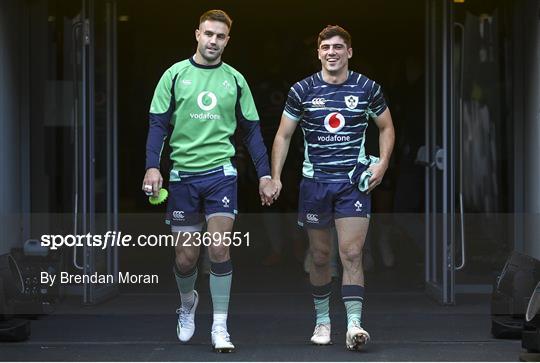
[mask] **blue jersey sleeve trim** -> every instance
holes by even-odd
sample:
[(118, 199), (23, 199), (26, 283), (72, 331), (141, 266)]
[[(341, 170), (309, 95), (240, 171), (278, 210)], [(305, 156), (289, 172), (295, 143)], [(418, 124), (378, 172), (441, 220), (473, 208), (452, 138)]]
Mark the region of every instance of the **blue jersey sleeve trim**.
[(387, 106), (382, 90), (381, 86), (372, 80), (372, 87), (370, 91), (370, 102), (368, 106), (368, 112), (371, 117), (376, 117), (383, 113), (386, 110)]
[(294, 120), (298, 120), (301, 118), (304, 111), (302, 103), (302, 99), (304, 95), (305, 91), (303, 87), (300, 82), (298, 82), (292, 86), (289, 91), (285, 105), (284, 112), (289, 116), (293, 116), (290, 118)]
[(285, 110), (284, 109), (283, 114), (289, 118), (294, 121), (299, 121), (301, 118), (302, 117), (298, 117), (291, 114)]
[(384, 105), (381, 109), (374, 113), (376, 116), (380, 116), (388, 107), (385, 103)]

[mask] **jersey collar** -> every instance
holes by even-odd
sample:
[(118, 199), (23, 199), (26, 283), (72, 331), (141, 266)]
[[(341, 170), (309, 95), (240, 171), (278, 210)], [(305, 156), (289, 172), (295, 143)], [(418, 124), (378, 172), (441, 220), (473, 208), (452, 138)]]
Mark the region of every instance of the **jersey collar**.
[(322, 71), (320, 71), (316, 73), (317, 77), (318, 80), (323, 84), (328, 86), (337, 87), (344, 85), (348, 83), (353, 73), (353, 71), (349, 69), (348, 71), (346, 80), (344, 82), (337, 84), (331, 83), (327, 83), (323, 78)]
[(221, 60), (218, 64), (212, 65), (204, 65), (196, 63), (194, 59), (194, 56), (193, 56), (189, 58), (190, 63), (194, 66), (198, 68), (207, 69), (212, 69), (217, 68), (221, 66), (223, 62)]

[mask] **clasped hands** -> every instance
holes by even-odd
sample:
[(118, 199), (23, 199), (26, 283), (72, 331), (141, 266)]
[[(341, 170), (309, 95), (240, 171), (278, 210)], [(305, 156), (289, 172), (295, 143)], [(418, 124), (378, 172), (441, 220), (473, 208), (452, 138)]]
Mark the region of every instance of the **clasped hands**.
[(282, 184), (280, 180), (267, 178), (261, 178), (259, 182), (259, 192), (261, 200), (261, 204), (264, 206), (268, 206), (272, 205), (275, 200), (279, 197), (282, 188)]

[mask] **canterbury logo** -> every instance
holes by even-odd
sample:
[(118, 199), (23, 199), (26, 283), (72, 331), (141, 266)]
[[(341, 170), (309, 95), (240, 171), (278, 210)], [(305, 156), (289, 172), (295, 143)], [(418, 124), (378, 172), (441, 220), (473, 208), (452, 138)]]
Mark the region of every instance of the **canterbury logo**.
[(184, 211), (173, 211), (172, 215), (174, 220), (184, 220)]
[(313, 98), (311, 102), (313, 107), (324, 107), (326, 102), (325, 98)]
[(306, 216), (307, 221), (311, 222), (312, 223), (318, 223), (319, 221), (318, 215), (317, 214), (309, 213)]

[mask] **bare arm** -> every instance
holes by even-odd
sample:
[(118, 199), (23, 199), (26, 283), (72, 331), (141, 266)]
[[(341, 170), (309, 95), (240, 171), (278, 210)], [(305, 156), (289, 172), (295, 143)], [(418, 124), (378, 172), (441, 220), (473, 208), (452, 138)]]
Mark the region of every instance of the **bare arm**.
[(280, 125), (275, 137), (272, 150), (272, 158), (271, 166), (273, 187), (269, 197), (273, 198), (274, 200), (278, 198), (282, 187), (281, 178), (281, 173), (286, 159), (290, 144), (291, 139), (297, 126), (298, 122), (283, 114), (281, 118)]
[(395, 133), (390, 110), (387, 108), (384, 112), (374, 119), (375, 123), (379, 130), (379, 138), (380, 162), (369, 167), (373, 174), (370, 179), (368, 192), (370, 192), (379, 184), (380, 184), (387, 169), (389, 164), (390, 158), (394, 145), (395, 137)]
[(276, 134), (273, 145), (272, 152), (272, 161), (271, 165), (272, 177), (275, 180), (280, 180), (281, 174), (288, 152), (291, 140), (297, 125), (297, 121), (292, 120), (287, 115), (282, 115), (279, 128)]

